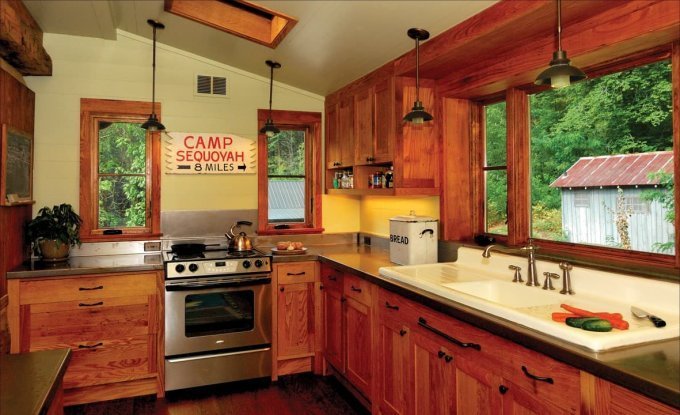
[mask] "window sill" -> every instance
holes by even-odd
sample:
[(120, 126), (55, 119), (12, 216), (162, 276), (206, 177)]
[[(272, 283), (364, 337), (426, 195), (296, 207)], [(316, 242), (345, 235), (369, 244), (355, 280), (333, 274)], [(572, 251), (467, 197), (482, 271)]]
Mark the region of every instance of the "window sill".
[(154, 239), (159, 239), (164, 234), (160, 233), (144, 233), (142, 234), (129, 234), (107, 235), (96, 234), (96, 235), (81, 236), (81, 242), (108, 242), (131, 241), (140, 241)]
[(256, 231), (258, 235), (289, 235), (312, 234), (319, 234), (324, 232), (324, 228), (292, 228), (290, 229), (260, 229)]

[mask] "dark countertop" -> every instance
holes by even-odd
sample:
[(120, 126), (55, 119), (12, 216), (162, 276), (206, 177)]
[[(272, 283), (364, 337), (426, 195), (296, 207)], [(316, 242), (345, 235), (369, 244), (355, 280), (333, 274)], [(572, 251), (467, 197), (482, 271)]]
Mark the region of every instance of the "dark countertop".
[[(383, 288), (392, 291), (456, 318), (610, 381), (680, 409), (680, 339), (669, 340), (655, 343), (596, 353), (545, 334), (474, 309), (423, 290), (380, 276), (379, 267), (397, 265), (389, 261), (389, 250), (363, 245), (311, 245), (304, 255), (273, 255), (273, 263), (321, 260), (344, 271), (354, 273)], [(128, 272), (164, 269), (160, 254), (147, 255), (135, 254), (109, 256), (75, 257), (63, 264), (51, 266), (35, 262), (29, 265), (24, 265), (6, 274), (8, 278), (21, 278), (77, 275), (114, 272)], [(257, 246), (266, 252), (270, 249), (265, 246)]]
[(379, 267), (397, 265), (389, 261), (389, 251), (364, 245), (328, 245), (308, 248), (307, 255), (275, 256), (273, 263), (296, 261), (319, 260), (346, 272), (356, 274), (385, 289), (392, 291), (456, 318), (505, 338), (622, 386), (660, 401), (676, 408), (680, 408), (680, 339), (675, 339), (597, 353), (563, 341), (559, 339), (474, 309), (432, 293), (383, 277), (379, 273)]
[(161, 254), (157, 253), (147, 254), (104, 255), (90, 256), (81, 256), (69, 257), (68, 261), (53, 263), (46, 263), (39, 260), (34, 260), (27, 264), (23, 264), (7, 273), (7, 279), (19, 278), (54, 277), (62, 277), (102, 273), (150, 271), (164, 269)]
[(18, 354), (0, 355), (0, 414), (35, 415), (46, 413), (66, 370), (71, 354), (70, 349), (57, 349)]

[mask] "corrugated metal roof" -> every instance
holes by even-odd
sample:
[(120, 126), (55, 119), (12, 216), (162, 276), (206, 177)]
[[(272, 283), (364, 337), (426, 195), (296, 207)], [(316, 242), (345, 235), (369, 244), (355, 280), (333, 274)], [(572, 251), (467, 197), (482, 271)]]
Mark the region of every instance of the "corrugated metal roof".
[(662, 170), (669, 173), (673, 173), (673, 151), (659, 151), (646, 153), (615, 155), (592, 157), (582, 157), (561, 176), (552, 183), (550, 187), (595, 187), (649, 185), (657, 184), (658, 181), (649, 180), (648, 175)]
[(269, 180), (268, 187), (268, 201), (269, 221), (284, 220), (304, 220), (305, 190), (304, 178), (298, 180)]

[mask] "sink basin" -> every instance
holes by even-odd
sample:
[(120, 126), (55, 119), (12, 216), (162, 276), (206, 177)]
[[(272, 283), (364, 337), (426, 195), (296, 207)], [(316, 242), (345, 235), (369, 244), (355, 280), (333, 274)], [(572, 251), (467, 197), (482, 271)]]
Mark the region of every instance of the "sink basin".
[(556, 297), (555, 294), (543, 290), (538, 287), (528, 287), (521, 284), (496, 280), (486, 280), (484, 281), (446, 283), (442, 285), (456, 291), (480, 298), (494, 303), (513, 308), (530, 307), (547, 305), (551, 305), (560, 302), (560, 298)]

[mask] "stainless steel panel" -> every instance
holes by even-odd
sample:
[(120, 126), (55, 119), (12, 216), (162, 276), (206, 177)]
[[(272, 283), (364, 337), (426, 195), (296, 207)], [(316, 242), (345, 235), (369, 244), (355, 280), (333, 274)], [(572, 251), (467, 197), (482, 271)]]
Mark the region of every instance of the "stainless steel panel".
[(165, 365), (165, 390), (168, 391), (193, 387), (209, 385), (227, 382), (271, 376), (272, 351), (268, 346), (267, 348), (237, 352), (232, 352), (170, 359), (166, 358)]

